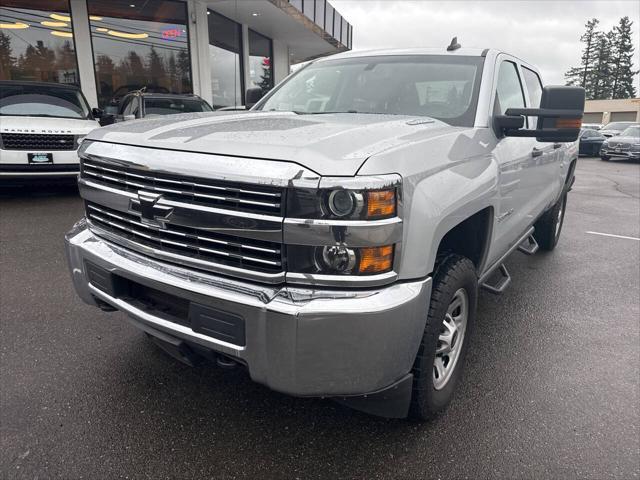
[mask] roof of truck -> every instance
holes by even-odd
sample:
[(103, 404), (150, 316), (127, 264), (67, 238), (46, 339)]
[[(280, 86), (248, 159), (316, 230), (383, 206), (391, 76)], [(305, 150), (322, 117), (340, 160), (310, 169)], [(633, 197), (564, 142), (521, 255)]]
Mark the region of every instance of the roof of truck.
[(440, 47), (389, 48), (383, 49), (378, 49), (351, 51), (344, 52), (314, 60), (313, 63), (338, 59), (379, 56), (424, 55), (465, 56), (488, 57), (495, 58), (501, 53), (507, 54), (537, 71), (537, 69), (526, 61), (513, 54), (504, 51), (499, 49), (487, 48), (461, 47), (452, 51), (447, 51), (447, 45)]
[(466, 48), (462, 47), (452, 51), (447, 51), (446, 46), (441, 47), (432, 47), (428, 48), (424, 47), (410, 48), (392, 48), (350, 51), (333, 55), (325, 58), (330, 59), (359, 57), (372, 56), (395, 55), (435, 55), (470, 56), (485, 56), (491, 49), (473, 48)]

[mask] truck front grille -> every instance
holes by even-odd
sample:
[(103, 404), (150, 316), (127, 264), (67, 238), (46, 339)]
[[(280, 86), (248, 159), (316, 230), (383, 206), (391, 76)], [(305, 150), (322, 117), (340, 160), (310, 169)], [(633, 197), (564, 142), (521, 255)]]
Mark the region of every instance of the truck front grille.
[(0, 136), (0, 143), (5, 150), (30, 150), (34, 151), (49, 150), (75, 150), (77, 147), (74, 135), (33, 134), (15, 133), (2, 133)]
[(140, 190), (161, 193), (164, 198), (185, 203), (196, 204), (236, 211), (282, 216), (283, 212), (283, 189), (279, 187), (271, 187), (205, 179), (172, 176), (172, 175), (99, 162), (93, 159), (89, 160), (83, 159), (82, 164), (82, 177), (89, 181), (128, 192), (136, 193)]
[(111, 209), (102, 205), (86, 202), (86, 216), (90, 224), (134, 244), (142, 245), (158, 251), (196, 259), (213, 264), (220, 264), (259, 272), (276, 273), (283, 271), (282, 253), (281, 244), (221, 234), (195, 228), (179, 226), (168, 223), (164, 229), (143, 223), (140, 216)]

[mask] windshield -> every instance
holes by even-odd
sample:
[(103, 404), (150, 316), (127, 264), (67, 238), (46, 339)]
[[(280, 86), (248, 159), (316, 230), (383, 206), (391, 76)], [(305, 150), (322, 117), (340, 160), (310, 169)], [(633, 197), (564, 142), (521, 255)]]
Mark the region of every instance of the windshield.
[(473, 126), (484, 57), (442, 56), (415, 56), (388, 56), (364, 57), (324, 61), (311, 64), (293, 76), (256, 108), (265, 111), (293, 111), (300, 114), (348, 113), (385, 114), (433, 117), (455, 126)]
[(603, 129), (606, 130), (614, 130), (621, 131), (629, 127), (629, 123), (621, 122), (613, 122), (615, 123), (610, 123), (606, 125)]
[(629, 127), (622, 132), (621, 136), (627, 137), (631, 137), (640, 138), (640, 125), (638, 126), (633, 126)]
[(79, 90), (69, 88), (49, 87), (41, 84), (35, 85), (26, 85), (0, 84), (0, 115), (13, 116), (31, 116), (64, 118), (85, 119), (90, 118), (90, 111), (86, 101)]
[(145, 115), (164, 115), (181, 113), (200, 112), (208, 112), (213, 110), (204, 100), (195, 98), (184, 99), (176, 98), (145, 98)]

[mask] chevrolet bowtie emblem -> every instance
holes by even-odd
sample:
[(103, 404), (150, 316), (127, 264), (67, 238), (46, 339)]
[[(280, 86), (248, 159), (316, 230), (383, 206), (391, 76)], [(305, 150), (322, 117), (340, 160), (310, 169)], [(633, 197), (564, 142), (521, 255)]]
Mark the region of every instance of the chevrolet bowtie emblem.
[(142, 191), (138, 191), (138, 199), (131, 199), (129, 207), (131, 211), (135, 212), (140, 214), (142, 223), (161, 228), (166, 228), (166, 223), (170, 215), (173, 211), (173, 207), (162, 205), (158, 205), (157, 202), (162, 198), (161, 194)]

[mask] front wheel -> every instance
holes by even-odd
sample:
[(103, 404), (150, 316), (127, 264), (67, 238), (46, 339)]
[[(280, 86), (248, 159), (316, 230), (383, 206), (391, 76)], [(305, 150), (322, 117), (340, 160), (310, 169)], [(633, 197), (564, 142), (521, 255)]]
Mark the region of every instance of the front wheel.
[(551, 209), (544, 213), (540, 219), (535, 224), (534, 237), (542, 250), (549, 251), (553, 250), (557, 244), (560, 236), (565, 214), (567, 202), (567, 193), (565, 192)]
[(464, 363), (475, 321), (478, 289), (476, 272), (473, 263), (465, 257), (451, 254), (442, 259), (438, 264), (434, 273), (432, 291), (425, 330), (413, 368), (414, 381), (410, 412), (411, 417), (422, 420), (429, 419), (445, 409), (452, 399), (455, 389), (461, 378)]
[(610, 157), (605, 155), (602, 155), (600, 156), (601, 160), (605, 161), (609, 161), (610, 159)]

